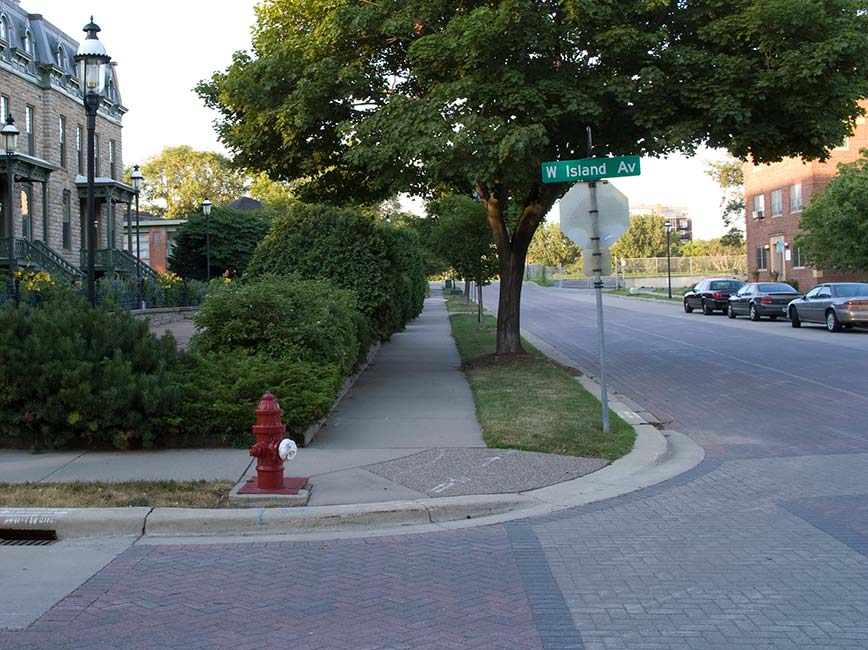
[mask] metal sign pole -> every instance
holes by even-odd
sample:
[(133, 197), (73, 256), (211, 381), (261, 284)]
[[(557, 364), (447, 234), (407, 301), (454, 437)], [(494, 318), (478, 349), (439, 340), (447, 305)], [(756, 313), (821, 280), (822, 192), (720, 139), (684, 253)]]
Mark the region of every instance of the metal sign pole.
[(602, 428), (604, 433), (609, 433), (609, 421), (607, 391), (607, 379), (605, 357), (605, 347), (603, 314), (602, 291), (603, 287), (601, 261), (602, 256), (600, 244), (596, 187), (595, 181), (588, 184), (590, 195), (590, 208), (589, 212), (592, 226), (592, 236), (594, 263), (594, 283), (596, 298), (598, 345), (600, 361), (601, 381)]

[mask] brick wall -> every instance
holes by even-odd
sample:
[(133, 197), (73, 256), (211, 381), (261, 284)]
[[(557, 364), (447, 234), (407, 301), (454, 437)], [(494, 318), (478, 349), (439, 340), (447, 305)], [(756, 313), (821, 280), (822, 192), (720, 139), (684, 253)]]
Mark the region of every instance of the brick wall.
[[(805, 291), (822, 282), (854, 280), (854, 276), (846, 274), (830, 274), (806, 265), (796, 266), (799, 252), (795, 244), (795, 236), (800, 233), (799, 224), (801, 209), (791, 209), (790, 201), (793, 185), (801, 185), (802, 207), (809, 205), (813, 195), (821, 191), (829, 182), (836, 172), (838, 163), (852, 162), (860, 157), (859, 150), (868, 146), (868, 127), (864, 118), (859, 118), (854, 132), (848, 140), (845, 148), (833, 150), (827, 162), (805, 162), (799, 159), (786, 159), (776, 164), (756, 166), (749, 164), (743, 165), (746, 215), (746, 237), (749, 277), (757, 270), (757, 248), (768, 246), (766, 269), (759, 269), (759, 280), (770, 279), (772, 271), (778, 272), (780, 280), (796, 280), (800, 290)], [(764, 207), (762, 220), (753, 218), (755, 196), (763, 196)], [(772, 193), (780, 190), (782, 208), (779, 215), (772, 215)], [(779, 239), (785, 243), (790, 259), (781, 260), (781, 255), (776, 252), (776, 243)], [(868, 102), (862, 102), (863, 107), (868, 108)]]

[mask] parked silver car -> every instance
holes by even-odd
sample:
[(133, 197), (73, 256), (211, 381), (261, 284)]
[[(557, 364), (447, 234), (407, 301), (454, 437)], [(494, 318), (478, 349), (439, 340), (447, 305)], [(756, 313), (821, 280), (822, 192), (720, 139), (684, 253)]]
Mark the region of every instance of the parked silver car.
[(829, 331), (837, 332), (844, 328), (850, 329), (854, 326), (868, 326), (868, 283), (847, 282), (849, 283), (827, 283), (816, 286), (801, 298), (792, 301), (788, 304), (787, 313), (793, 328), (800, 327), (802, 322), (824, 323)]
[(752, 282), (745, 285), (729, 298), (727, 314), (730, 319), (734, 319), (739, 315), (748, 315), (752, 321), (759, 321), (763, 315), (773, 320), (781, 316), (786, 316), (789, 303), (793, 300), (802, 296), (798, 291), (789, 284), (773, 282)]

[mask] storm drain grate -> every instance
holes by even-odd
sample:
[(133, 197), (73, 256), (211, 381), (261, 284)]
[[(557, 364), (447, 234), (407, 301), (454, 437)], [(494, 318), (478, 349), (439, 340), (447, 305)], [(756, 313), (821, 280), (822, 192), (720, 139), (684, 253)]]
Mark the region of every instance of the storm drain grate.
[(52, 530), (24, 529), (0, 529), (0, 546), (44, 546), (52, 544), (57, 541), (56, 531)]

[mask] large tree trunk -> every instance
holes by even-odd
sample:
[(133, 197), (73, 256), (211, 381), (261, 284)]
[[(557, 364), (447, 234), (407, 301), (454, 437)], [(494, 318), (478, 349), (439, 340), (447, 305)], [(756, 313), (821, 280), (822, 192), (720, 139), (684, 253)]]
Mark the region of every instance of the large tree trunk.
[(464, 300), (465, 304), (469, 305), (471, 301), (471, 294), (470, 281), (467, 277), (464, 280)]
[(523, 354), (520, 335), (520, 302), (525, 260), (528, 248), (534, 233), (558, 195), (558, 186), (534, 183), (511, 236), (507, 229), (505, 218), (505, 211), (508, 192), (499, 182), (490, 187), (484, 183), (477, 183), (476, 189), (485, 209), (499, 257), (500, 277), (496, 343), (496, 354)]

